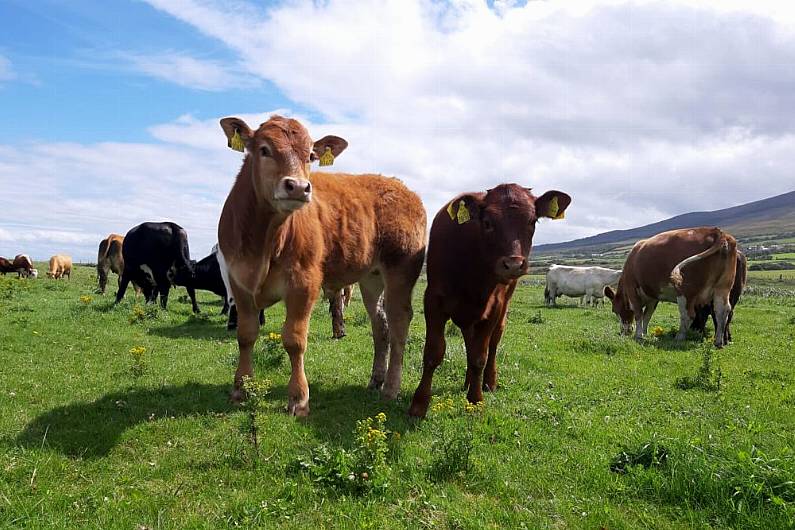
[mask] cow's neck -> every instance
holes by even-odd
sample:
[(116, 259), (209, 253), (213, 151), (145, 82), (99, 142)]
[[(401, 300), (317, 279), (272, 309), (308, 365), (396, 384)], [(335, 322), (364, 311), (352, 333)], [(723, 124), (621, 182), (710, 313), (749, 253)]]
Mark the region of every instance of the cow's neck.
[(235, 239), (233, 246), (235, 256), (233, 260), (233, 273), (237, 282), (254, 294), (267, 277), (273, 259), (279, 254), (284, 242), (285, 232), (289, 230), (294, 215), (276, 211), (268, 202), (258, 197), (253, 180), (253, 163), (250, 156), (245, 159), (232, 191), (238, 199), (231, 213), (233, 217), (232, 223), (234, 228), (229, 235)]

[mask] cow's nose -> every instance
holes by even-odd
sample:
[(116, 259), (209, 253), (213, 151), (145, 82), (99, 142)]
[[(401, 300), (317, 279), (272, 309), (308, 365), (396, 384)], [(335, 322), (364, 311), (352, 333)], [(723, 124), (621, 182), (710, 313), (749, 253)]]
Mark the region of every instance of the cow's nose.
[(311, 182), (305, 179), (286, 177), (282, 181), (282, 185), (284, 192), (285, 198), (295, 200), (306, 200), (310, 197), (312, 190)]
[(504, 257), (502, 260), (502, 266), (506, 274), (516, 275), (520, 275), (524, 273), (527, 265), (527, 261), (525, 257), (521, 256), (512, 256), (508, 257)]

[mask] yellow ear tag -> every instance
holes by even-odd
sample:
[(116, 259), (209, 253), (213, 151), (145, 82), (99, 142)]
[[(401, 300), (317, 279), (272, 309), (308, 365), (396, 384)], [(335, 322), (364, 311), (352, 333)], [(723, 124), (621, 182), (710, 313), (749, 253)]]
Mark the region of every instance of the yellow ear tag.
[(549, 205), (548, 216), (555, 220), (562, 219), (565, 217), (565, 211), (560, 211), (558, 203), (558, 198), (554, 196), (551, 200)]
[(457, 218), (458, 224), (464, 224), (470, 220), (470, 213), (463, 200), (461, 200), (459, 204), (459, 210), (458, 208)]
[(453, 201), (448, 206), (446, 210), (451, 219), (452, 220), (456, 220), (456, 214)]
[(328, 166), (333, 165), (334, 159), (335, 158), (331, 151), (331, 147), (326, 147), (324, 152), (319, 158), (319, 166)]
[(229, 141), (229, 147), (235, 151), (244, 152), (245, 148), (245, 144), (242, 139), (237, 129), (235, 129), (235, 133)]

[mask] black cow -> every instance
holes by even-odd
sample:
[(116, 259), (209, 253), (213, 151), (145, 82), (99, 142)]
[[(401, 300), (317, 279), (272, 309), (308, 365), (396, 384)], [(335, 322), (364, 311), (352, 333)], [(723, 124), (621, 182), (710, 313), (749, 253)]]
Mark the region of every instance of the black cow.
[[(730, 329), (730, 324), (732, 320), (735, 307), (739, 300), (747, 281), (747, 260), (745, 255), (738, 250), (735, 278), (729, 296), (730, 308), (724, 333), (724, 344), (732, 341)], [(714, 327), (717, 329), (717, 324), (714, 309), (712, 304), (704, 306), (700, 306), (696, 308), (696, 315), (690, 327), (691, 330), (704, 334), (708, 317), (712, 317)]]
[(218, 260), (215, 251), (199, 261), (191, 260), (192, 268), (192, 275), (188, 269), (182, 269), (174, 276), (174, 285), (189, 287), (195, 290), (206, 290), (222, 297), (224, 302), (221, 314), (227, 314), (229, 310), (226, 290), (221, 273)]
[[(131, 229), (124, 238), (122, 249), (124, 268), (116, 298), (118, 304), (124, 296), (127, 286), (131, 281), (141, 287), (147, 303), (154, 303), (159, 292), (161, 307), (166, 309), (169, 291), (174, 276), (191, 277), (193, 273), (190, 257), (187, 233), (183, 228), (173, 222), (145, 222)], [(191, 300), (194, 314), (200, 312), (195, 299), (195, 292), (193, 286), (188, 286), (187, 290)]]

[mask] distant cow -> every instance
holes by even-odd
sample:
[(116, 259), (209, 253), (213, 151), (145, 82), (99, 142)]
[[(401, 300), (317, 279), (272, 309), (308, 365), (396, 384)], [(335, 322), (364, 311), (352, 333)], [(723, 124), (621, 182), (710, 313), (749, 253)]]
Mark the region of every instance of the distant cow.
[(593, 305), (604, 297), (604, 287), (617, 284), (621, 274), (621, 270), (616, 270), (595, 266), (583, 267), (558, 265), (552, 264), (546, 276), (545, 303), (550, 306), (556, 306), (555, 298), (561, 295), (572, 297), (585, 297), (585, 304)]
[[(129, 282), (134, 282), (141, 288), (148, 303), (154, 303), (159, 293), (161, 305), (165, 310), (172, 281), (177, 274), (192, 274), (192, 269), (187, 234), (183, 228), (173, 222), (145, 222), (131, 229), (124, 238), (122, 247), (124, 267), (115, 303), (119, 303), (124, 296)], [(196, 302), (194, 287), (187, 287), (194, 313), (200, 312)]]
[(122, 248), (124, 237), (118, 234), (111, 234), (100, 242), (97, 259), (98, 290), (101, 294), (105, 294), (109, 271), (119, 275), (119, 283), (124, 269), (124, 264)]
[[(738, 250), (735, 279), (729, 296), (729, 300), (731, 307), (727, 319), (724, 335), (724, 344), (732, 341), (732, 337), (730, 327), (733, 317), (733, 313), (747, 282), (747, 261), (745, 255)], [(717, 331), (718, 325), (717, 318), (713, 304), (697, 307), (695, 318), (690, 329), (704, 334), (707, 320), (711, 315), (714, 327)]]
[(72, 259), (70, 256), (62, 255), (53, 255), (49, 261), (49, 269), (47, 273), (47, 276), (54, 279), (59, 279), (65, 277), (70, 279), (72, 270)]
[(0, 272), (4, 275), (9, 272), (16, 272), (16, 269), (14, 267), (13, 262), (3, 257), (0, 257)]
[(12, 264), (14, 269), (18, 274), (18, 277), (24, 277), (37, 278), (38, 270), (33, 267), (33, 263), (29, 256), (25, 254), (20, 254), (15, 257)]
[(174, 285), (190, 287), (196, 290), (206, 290), (222, 297), (224, 303), (221, 314), (227, 314), (229, 307), (226, 290), (217, 258), (216, 252), (212, 252), (200, 261), (191, 260), (192, 270), (182, 268), (174, 277), (173, 281)]
[(519, 278), (528, 272), (528, 262), (537, 221), (542, 217), (560, 219), (572, 200), (567, 194), (552, 190), (536, 198), (528, 189), (515, 184), (503, 184), (485, 192), (465, 194), (458, 197), (436, 215), (431, 228), (427, 264), (427, 286), (424, 298), (426, 329), (422, 378), (414, 395), (409, 412), (412, 416), (425, 416), (430, 401), (432, 376), (445, 354), (445, 326), (449, 319), (462, 330), (467, 353), (467, 370), (465, 382), (468, 400), (473, 403), (482, 401), (482, 390), (493, 391), (497, 383), (496, 352), (506, 325), (508, 307)]
[[(287, 311), (281, 339), (291, 361), (291, 376), (288, 388), (288, 412), (293, 415), (309, 414), (309, 388), (304, 371), (304, 357), (312, 308), (322, 289), (336, 291), (354, 282), (359, 282), (364, 303), (371, 317), (375, 352), (370, 388), (380, 388), (385, 399), (395, 399), (400, 389), (404, 350), (412, 314), (411, 294), (422, 268), (425, 246), (425, 211), (419, 198), (397, 179), (376, 175), (310, 173), (310, 163), (316, 159), (326, 166), (348, 146), (346, 140), (332, 135), (313, 142), (305, 128), (296, 120), (273, 116), (253, 131), (239, 118), (226, 118), (220, 122), (231, 147), (247, 151), (243, 165), (224, 205), (218, 229), (220, 251), (229, 270), (229, 280), (239, 316), (238, 339), (240, 354), (232, 399), (243, 399), (242, 378), (253, 375), (252, 351), (258, 335), (258, 311), (283, 300)], [(383, 291), (385, 317), (378, 309)]]
[(639, 340), (644, 337), (651, 317), (659, 301), (677, 302), (680, 314), (680, 327), (676, 340), (684, 340), (691, 323), (695, 317), (695, 307), (714, 303), (717, 321), (714, 345), (720, 348), (725, 344), (724, 332), (730, 309), (729, 295), (734, 281), (737, 260), (736, 239), (718, 228), (702, 227), (667, 231), (636, 243), (626, 259), (621, 278), (615, 292), (609, 287), (605, 287), (605, 293), (612, 301), (613, 311), (621, 320), (623, 333), (631, 332), (633, 318), (636, 325), (635, 338)]

